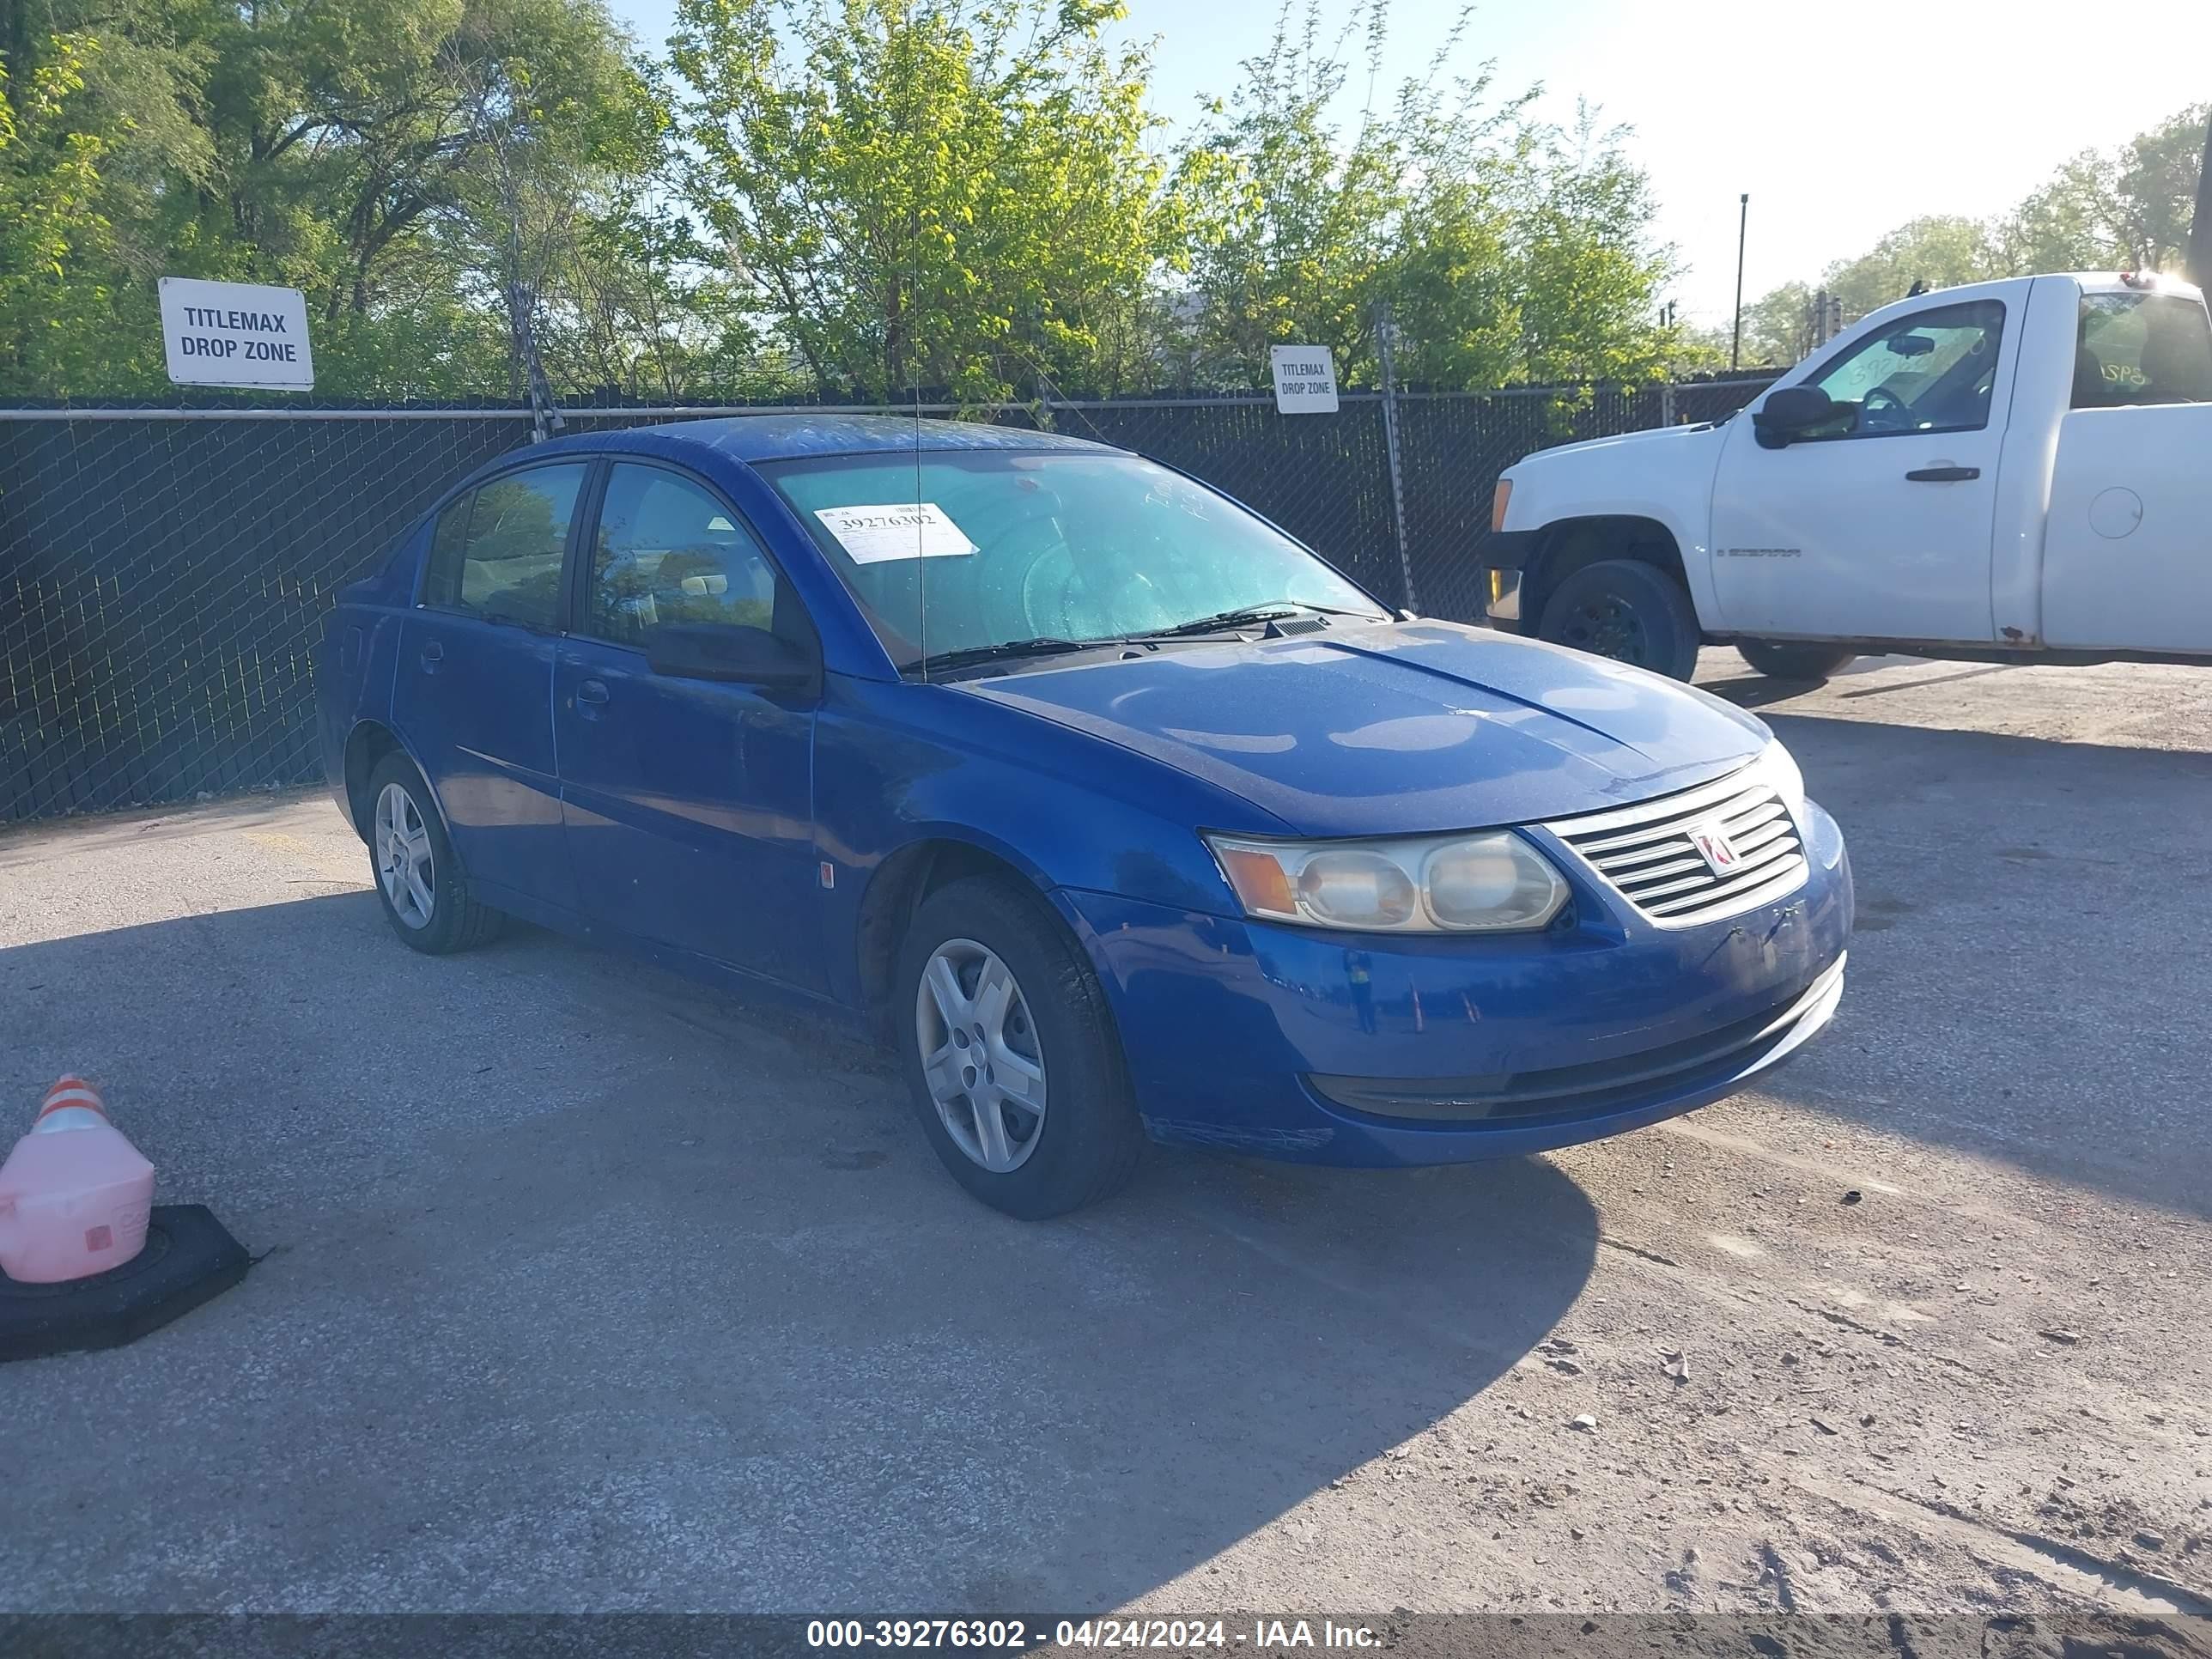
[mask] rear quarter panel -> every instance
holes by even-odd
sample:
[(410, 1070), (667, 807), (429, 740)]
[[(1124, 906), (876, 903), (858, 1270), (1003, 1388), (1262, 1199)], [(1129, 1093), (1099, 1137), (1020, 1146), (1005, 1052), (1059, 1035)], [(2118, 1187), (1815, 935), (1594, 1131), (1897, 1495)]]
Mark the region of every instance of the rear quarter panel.
[(2051, 482), (2044, 551), (2042, 613), (2045, 642), (2051, 647), (2212, 655), (2212, 404), (2166, 404), (2074, 410), (2063, 417)]
[(344, 775), (344, 750), (349, 735), (365, 720), (388, 724), (403, 620), (412, 593), (414, 574), (429, 530), (426, 522), (414, 530), (396, 547), (376, 574), (341, 591), (325, 619), (324, 635), (314, 660), (318, 736), (326, 781), (341, 811), (349, 811)]

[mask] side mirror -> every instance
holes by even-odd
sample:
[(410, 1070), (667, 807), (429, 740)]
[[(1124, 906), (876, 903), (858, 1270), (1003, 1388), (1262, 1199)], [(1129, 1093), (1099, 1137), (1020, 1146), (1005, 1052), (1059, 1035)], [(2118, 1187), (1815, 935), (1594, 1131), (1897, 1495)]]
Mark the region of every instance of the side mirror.
[(816, 650), (757, 627), (729, 624), (664, 625), (646, 631), (647, 665), (654, 673), (669, 678), (699, 679), (784, 690), (819, 689), (821, 665)]
[(1753, 416), (1753, 422), (1758, 440), (1764, 447), (1777, 448), (1786, 446), (1792, 439), (1833, 418), (1837, 408), (1831, 397), (1815, 385), (1786, 386), (1771, 392)]

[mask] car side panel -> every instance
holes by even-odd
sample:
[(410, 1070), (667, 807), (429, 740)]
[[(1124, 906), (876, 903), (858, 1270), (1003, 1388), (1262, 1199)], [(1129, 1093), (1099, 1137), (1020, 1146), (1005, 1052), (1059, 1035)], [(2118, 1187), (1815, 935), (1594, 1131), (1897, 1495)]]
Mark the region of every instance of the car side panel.
[(471, 877), (568, 908), (576, 906), (574, 881), (563, 836), (551, 708), (556, 637), (463, 615), (417, 609), (407, 617), (401, 630), (393, 696), (393, 721), (435, 792), (454, 850)]
[(900, 848), (933, 839), (969, 844), (1013, 867), (1042, 892), (1060, 883), (1097, 887), (1185, 909), (1232, 910), (1235, 900), (1194, 824), (1245, 834), (1283, 835), (1286, 826), (1252, 804), (1095, 738), (1070, 731), (948, 686), (887, 684), (831, 677), (816, 726), (816, 830), (820, 854), (834, 872), (821, 912), (830, 994), (857, 1007), (865, 1002), (858, 952), (861, 910), (872, 878)]

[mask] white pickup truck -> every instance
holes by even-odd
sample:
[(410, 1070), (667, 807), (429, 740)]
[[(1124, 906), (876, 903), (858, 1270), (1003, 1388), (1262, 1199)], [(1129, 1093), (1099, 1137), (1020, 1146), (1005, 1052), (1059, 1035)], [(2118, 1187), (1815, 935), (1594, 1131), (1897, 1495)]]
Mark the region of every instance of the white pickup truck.
[(1763, 673), (1817, 681), (1863, 653), (1892, 652), (1977, 660), (2065, 662), (2130, 659), (2212, 661), (2212, 320), (2196, 287), (2132, 274), (2041, 276), (1930, 291), (1872, 313), (1727, 422), (1628, 434), (1538, 452), (1506, 470), (1496, 487), (1492, 536), (1480, 552), (1491, 623), (1687, 678), (1701, 642), (1731, 642)]

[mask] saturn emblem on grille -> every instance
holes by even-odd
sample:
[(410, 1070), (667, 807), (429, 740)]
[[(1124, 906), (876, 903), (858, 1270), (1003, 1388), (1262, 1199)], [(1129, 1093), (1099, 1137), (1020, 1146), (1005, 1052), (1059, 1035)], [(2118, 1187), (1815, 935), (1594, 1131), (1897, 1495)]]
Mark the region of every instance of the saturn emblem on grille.
[(1691, 842), (1715, 877), (1724, 877), (1741, 865), (1741, 855), (1729, 837), (1723, 822), (1717, 818), (1693, 826), (1688, 833)]

